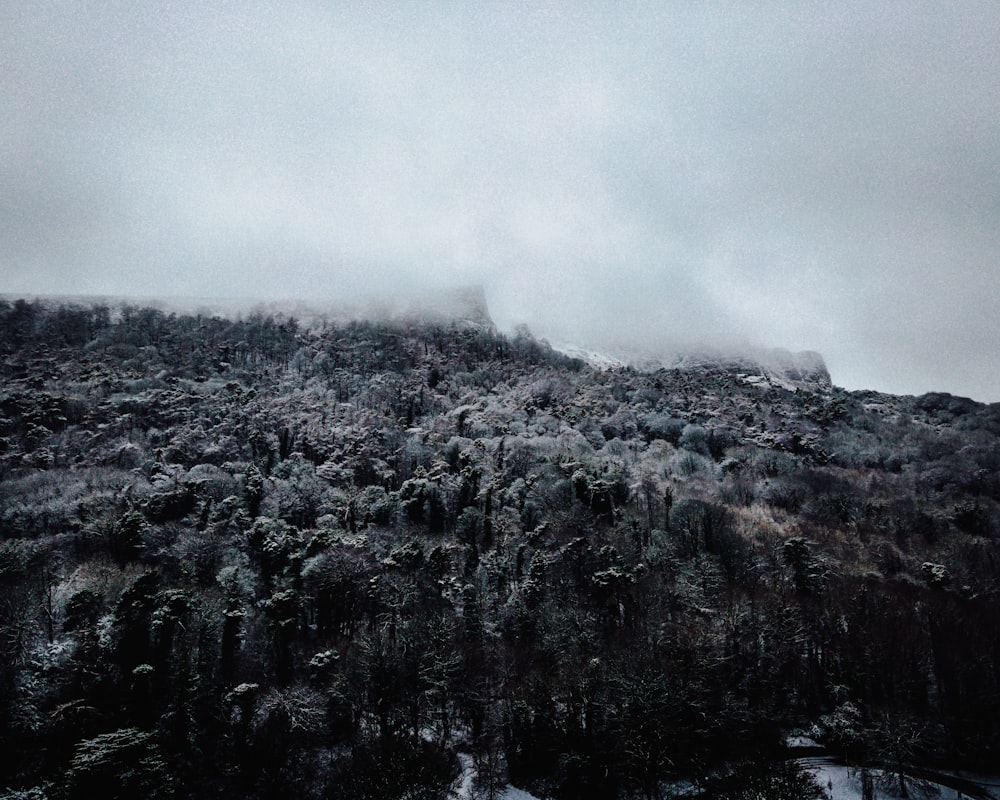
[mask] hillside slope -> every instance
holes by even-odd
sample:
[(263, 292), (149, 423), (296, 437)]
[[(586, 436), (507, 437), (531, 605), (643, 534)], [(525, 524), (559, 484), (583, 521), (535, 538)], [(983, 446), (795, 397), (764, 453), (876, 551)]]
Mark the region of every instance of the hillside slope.
[(513, 783), (540, 797), (658, 796), (664, 786), (693, 781), (718, 797), (809, 797), (806, 778), (783, 761), (787, 731), (802, 728), (853, 763), (907, 772), (909, 765), (986, 768), (1000, 760), (1000, 463), (1000, 408), (940, 394), (916, 398), (844, 391), (814, 377), (790, 388), (730, 365), (692, 364), (651, 371), (590, 368), (529, 336), (502, 337), (491, 327), (417, 318), (310, 326), (258, 314), (236, 321), (133, 308), (57, 307), (3, 302), (0, 309), (0, 742), (5, 751), (0, 786), (78, 798), (115, 783), (125, 796), (444, 797), (459, 772), (458, 752), (474, 756), (481, 790)]

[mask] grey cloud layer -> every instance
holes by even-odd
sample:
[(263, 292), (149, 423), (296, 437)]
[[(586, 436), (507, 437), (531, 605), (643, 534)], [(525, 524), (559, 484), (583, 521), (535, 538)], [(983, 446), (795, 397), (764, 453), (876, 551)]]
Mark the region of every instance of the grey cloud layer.
[(703, 5), (457, 4), (286, 4), (253, 11), (236, 4), (114, 3), (23, 4), (3, 11), (0, 44), (0, 291), (307, 296), (476, 282), (484, 284), (501, 325), (526, 321), (541, 335), (601, 346), (659, 349), (695, 341), (744, 341), (823, 351), (838, 383), (910, 393), (939, 389), (1000, 401), (996, 321), (1000, 295), (1000, 8), (993, 4), (759, 4)]

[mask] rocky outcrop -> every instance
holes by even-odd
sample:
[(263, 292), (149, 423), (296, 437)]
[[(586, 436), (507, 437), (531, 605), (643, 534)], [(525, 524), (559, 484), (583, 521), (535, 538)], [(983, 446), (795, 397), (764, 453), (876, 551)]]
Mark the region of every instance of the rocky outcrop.
[(597, 352), (574, 345), (557, 345), (556, 349), (572, 357), (581, 359), (595, 369), (602, 370), (630, 367), (642, 372), (654, 372), (662, 369), (732, 375), (746, 383), (764, 388), (774, 387), (792, 390), (807, 389), (813, 391), (827, 390), (834, 386), (823, 357), (815, 351), (792, 352), (784, 349), (757, 348), (735, 353), (722, 350), (688, 350), (660, 358), (640, 357), (623, 357)]
[(494, 330), (495, 325), (490, 314), (484, 289), (478, 285), (422, 295), (408, 301), (400, 316), (405, 320), (449, 324), (454, 324), (462, 328), (472, 328), (484, 330)]
[(802, 351), (795, 353), (782, 349), (775, 349), (770, 351), (764, 351), (757, 360), (769, 381), (778, 385), (787, 385), (794, 388), (832, 388), (832, 383), (830, 375), (822, 356), (814, 351)]
[(720, 353), (680, 356), (672, 367), (684, 370), (703, 370), (733, 374), (745, 383), (762, 387), (774, 387), (795, 391), (800, 389), (819, 391), (833, 388), (831, 378), (822, 356), (814, 351), (793, 352), (783, 349), (757, 349), (736, 355)]

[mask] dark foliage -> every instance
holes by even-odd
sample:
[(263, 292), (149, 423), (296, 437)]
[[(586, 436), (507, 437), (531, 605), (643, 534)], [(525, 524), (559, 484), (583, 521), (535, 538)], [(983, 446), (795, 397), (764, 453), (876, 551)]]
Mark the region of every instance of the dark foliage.
[(28, 797), (446, 797), (464, 756), (477, 766), (476, 790), (485, 798), (509, 780), (547, 798), (662, 796), (668, 782), (694, 781), (708, 798), (819, 797), (802, 771), (784, 760), (783, 732), (809, 725), (847, 760), (904, 774), (912, 766), (986, 767), (1000, 760), (1000, 441), (999, 409), (944, 395), (907, 398), (841, 391), (821, 381), (794, 390), (748, 382), (734, 369), (593, 372), (522, 332), (510, 339), (486, 327), (415, 323), (307, 327), (259, 314), (240, 321), (166, 314), (152, 309), (55, 307), (21, 301), (0, 304), (0, 643), (0, 786)]

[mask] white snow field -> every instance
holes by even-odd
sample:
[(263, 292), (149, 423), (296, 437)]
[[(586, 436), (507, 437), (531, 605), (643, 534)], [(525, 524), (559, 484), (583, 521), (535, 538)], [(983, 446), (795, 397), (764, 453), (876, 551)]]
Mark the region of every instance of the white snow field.
[[(946, 785), (928, 780), (918, 781), (911, 778), (907, 780), (908, 800), (1000, 800), (1000, 777), (942, 772), (940, 777), (958, 785)], [(826, 757), (800, 759), (813, 774), (817, 782), (828, 794), (830, 800), (863, 800), (861, 769), (838, 764)], [(485, 800), (488, 796), (474, 790), (475, 768), (472, 756), (468, 754), (459, 754), (463, 772), (456, 781), (453, 793), (456, 800)], [(872, 769), (874, 800), (904, 800), (894, 776)], [(540, 800), (533, 795), (509, 784), (494, 795), (493, 800)], [(677, 793), (667, 792), (666, 797), (688, 798), (697, 796), (683, 791), (678, 784)]]

